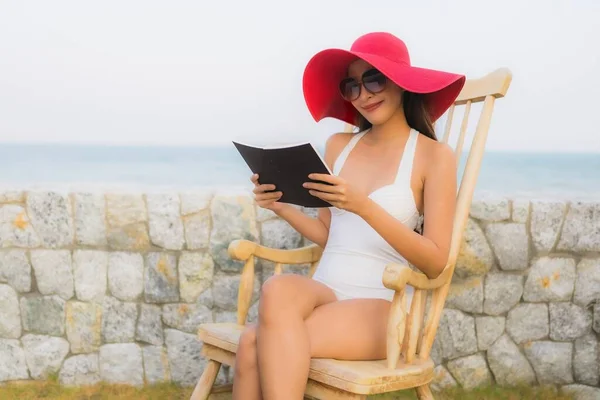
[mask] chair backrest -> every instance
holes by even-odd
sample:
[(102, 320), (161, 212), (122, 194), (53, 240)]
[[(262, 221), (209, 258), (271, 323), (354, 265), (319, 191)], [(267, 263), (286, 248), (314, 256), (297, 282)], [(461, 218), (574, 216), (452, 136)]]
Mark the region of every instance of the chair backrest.
[(490, 125), (496, 99), (505, 97), (512, 80), (512, 73), (507, 69), (503, 68), (495, 71), (479, 79), (467, 80), (463, 89), (455, 102), (448, 111), (446, 124), (442, 141), (449, 144), (454, 117), (458, 107), (463, 107), (463, 116), (454, 148), (458, 159), (463, 155), (464, 143), (473, 104), (483, 103), (472, 139), (470, 148), (466, 156), (466, 162), (459, 184), (450, 254), (448, 263), (453, 272), (459, 252), (473, 197), (487, 140)]
[[(409, 363), (417, 353), (420, 359), (427, 359), (433, 344), (461, 246), (465, 229), (484, 152), (496, 98), (505, 97), (512, 80), (512, 74), (507, 68), (501, 68), (481, 78), (467, 80), (459, 96), (446, 115), (446, 123), (440, 141), (451, 145), (450, 141), (454, 118), (462, 107), (463, 114), (454, 147), (458, 161), (465, 155), (466, 159), (462, 177), (459, 181), (450, 252), (446, 267), (438, 279), (446, 281), (444, 285), (432, 291), (432, 297), (429, 309), (425, 310), (426, 291), (416, 290), (412, 300), (410, 315), (406, 325), (405, 333), (397, 336), (403, 343), (403, 351)], [(470, 126), (469, 119), (473, 114), (473, 104), (482, 103), (481, 109), (472, 138), (469, 150), (463, 154), (465, 139)], [(347, 124), (345, 130), (352, 131), (355, 127)], [(396, 360), (388, 360), (388, 365), (392, 366), (396, 364)], [(423, 326), (425, 313), (427, 314), (427, 320)]]
[[(433, 291), (431, 304), (427, 314), (427, 321), (418, 339), (419, 344), (418, 355), (420, 359), (428, 359), (435, 338), (463, 239), (463, 235), (469, 215), (471, 205), (485, 149), (490, 125), (496, 99), (505, 97), (512, 80), (512, 74), (508, 69), (504, 68), (493, 71), (484, 77), (477, 79), (467, 80), (463, 89), (455, 102), (448, 111), (444, 134), (441, 140), (449, 145), (454, 118), (459, 108), (463, 108), (463, 115), (454, 147), (458, 160), (463, 154), (464, 144), (473, 105), (477, 103), (482, 103), (481, 109), (472, 138), (470, 148), (467, 154), (464, 169), (459, 183), (453, 229), (450, 251), (446, 267), (443, 273), (447, 283), (441, 287)], [(411, 315), (417, 325), (422, 320), (423, 316)]]

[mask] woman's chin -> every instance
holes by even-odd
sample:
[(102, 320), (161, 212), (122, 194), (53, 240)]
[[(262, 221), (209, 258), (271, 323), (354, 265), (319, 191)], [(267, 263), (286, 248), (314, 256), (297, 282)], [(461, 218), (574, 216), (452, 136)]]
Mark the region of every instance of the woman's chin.
[(380, 125), (382, 124), (390, 118), (386, 116), (388, 115), (383, 115), (376, 113), (371, 113), (373, 114), (363, 116), (365, 117), (365, 118), (370, 124), (375, 125)]

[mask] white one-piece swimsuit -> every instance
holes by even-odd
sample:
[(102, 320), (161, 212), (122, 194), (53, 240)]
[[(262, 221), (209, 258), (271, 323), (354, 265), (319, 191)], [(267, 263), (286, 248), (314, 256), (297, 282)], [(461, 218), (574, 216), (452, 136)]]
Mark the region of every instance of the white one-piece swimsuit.
[[(353, 213), (330, 206), (331, 220), (328, 240), (313, 278), (331, 288), (339, 300), (361, 298), (372, 298), (392, 300), (394, 291), (383, 286), (382, 277), (386, 264), (397, 263), (407, 264), (406, 260), (389, 244), (365, 220)], [(413, 129), (405, 146), (394, 182), (372, 192), (369, 197), (401, 222), (412, 230), (416, 229), (419, 219), (419, 214), (410, 185), (413, 161), (419, 133)], [(335, 161), (332, 172), (337, 176), (350, 152), (367, 131), (362, 131), (354, 135)], [(414, 289), (406, 286), (407, 306), (411, 301)]]

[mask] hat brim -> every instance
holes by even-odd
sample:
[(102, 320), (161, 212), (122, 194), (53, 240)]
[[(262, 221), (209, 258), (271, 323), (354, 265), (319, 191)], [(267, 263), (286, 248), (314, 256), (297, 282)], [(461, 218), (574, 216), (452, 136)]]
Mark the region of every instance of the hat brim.
[(349, 64), (357, 59), (361, 59), (375, 67), (398, 86), (408, 91), (425, 95), (427, 108), (433, 122), (444, 114), (457, 98), (465, 83), (466, 79), (464, 75), (442, 71), (400, 64), (381, 56), (342, 49), (326, 49), (313, 56), (306, 66), (303, 77), (303, 92), (308, 109), (314, 119), (318, 122), (327, 117), (332, 117), (356, 125), (358, 112), (353, 105), (342, 98), (339, 92), (339, 83), (346, 75)]

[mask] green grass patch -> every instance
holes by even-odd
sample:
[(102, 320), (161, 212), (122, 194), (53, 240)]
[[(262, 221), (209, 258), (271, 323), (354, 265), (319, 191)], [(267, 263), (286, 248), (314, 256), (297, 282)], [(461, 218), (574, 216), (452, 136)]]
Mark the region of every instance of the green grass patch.
[[(189, 400), (193, 389), (188, 387), (184, 388), (172, 383), (166, 383), (136, 388), (129, 386), (100, 383), (92, 386), (74, 388), (61, 386), (55, 377), (45, 381), (36, 381), (17, 383), (9, 383), (0, 387), (0, 400), (38, 400), (42, 399), (61, 400)], [(526, 386), (513, 388), (489, 387), (467, 390), (456, 388), (433, 394), (437, 400), (518, 400), (533, 399), (556, 400), (572, 400), (572, 397), (565, 394), (559, 394), (557, 390), (550, 387)], [(417, 399), (413, 390), (370, 396), (369, 400), (402, 400)], [(223, 400), (230, 399), (230, 395), (222, 394), (217, 396), (215, 400)]]
[[(468, 390), (457, 388), (447, 389), (441, 392), (434, 392), (435, 400), (523, 400), (528, 399), (543, 400), (573, 400), (572, 396), (560, 393), (556, 388), (545, 386), (532, 386), (514, 387), (510, 388), (504, 387), (492, 386)], [(369, 400), (418, 400), (413, 390), (389, 394), (370, 396)]]

